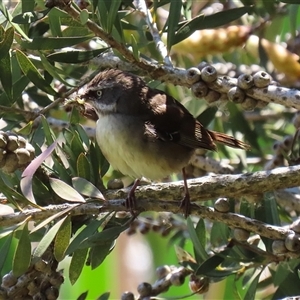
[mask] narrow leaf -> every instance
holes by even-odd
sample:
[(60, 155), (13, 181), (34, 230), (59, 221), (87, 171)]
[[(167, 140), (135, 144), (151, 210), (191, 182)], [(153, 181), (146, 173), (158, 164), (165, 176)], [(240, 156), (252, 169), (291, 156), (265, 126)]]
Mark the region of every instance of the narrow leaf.
[(168, 27), (167, 34), (168, 32), (167, 39), (167, 49), (170, 50), (173, 44), (174, 45), (176, 43), (175, 40), (175, 34), (181, 15), (182, 1), (171, 1), (170, 3), (169, 16), (167, 21)]
[(58, 142), (55, 142), (51, 145), (44, 151), (31, 162), (26, 168), (22, 174), (22, 177), (20, 183), (20, 187), (23, 194), (30, 202), (35, 203), (36, 203), (33, 193), (32, 188), (32, 182), (33, 176), (36, 171), (41, 165), (47, 157), (49, 157), (55, 148), (57, 143)]
[(202, 261), (204, 261), (209, 257), (199, 238), (198, 237), (192, 221), (191, 218), (188, 218), (187, 221), (187, 226), (190, 237), (192, 241), (195, 252), (195, 256), (196, 255), (202, 260), (197, 262), (199, 263)]
[(92, 38), (94, 36), (92, 35), (86, 35), (88, 36), (78, 37), (48, 37), (46, 38), (38, 37), (29, 42), (25, 41), (21, 43), (21, 47), (31, 50), (50, 50), (59, 49), (76, 45), (86, 41)]
[(46, 234), (39, 243), (34, 252), (33, 255), (34, 258), (38, 258), (41, 257), (50, 245), (54, 239), (58, 231), (65, 220), (68, 216), (66, 216), (63, 218), (54, 225)]
[[(208, 16), (200, 15), (196, 17), (190, 21), (184, 23), (184, 25), (180, 27), (175, 35), (175, 30), (174, 32), (173, 44), (176, 44), (190, 36), (191, 34), (197, 30), (205, 29), (209, 28), (213, 28), (221, 26), (237, 19), (244, 15), (244, 14), (252, 12), (253, 8), (249, 6), (244, 6), (242, 7), (236, 8), (219, 12)], [(169, 30), (168, 33), (169, 35)]]
[(7, 259), (7, 255), (9, 254), (10, 247), (12, 240), (13, 235), (11, 233), (5, 240), (5, 241), (0, 249), (0, 271), (2, 271), (2, 269)]
[(29, 237), (28, 224), (27, 222), (21, 226), (21, 234), (14, 255), (13, 261), (13, 265), (12, 269), (15, 276), (19, 276), (25, 273), (28, 269), (30, 265), (31, 257), (31, 245)]
[(105, 201), (105, 199), (103, 195), (92, 183), (87, 180), (83, 178), (78, 177), (74, 177), (73, 179), (72, 177), (72, 183), (74, 187), (77, 191), (83, 195), (87, 196), (87, 197), (100, 199), (104, 201)]
[(54, 257), (55, 257), (57, 261), (62, 261), (65, 256), (65, 252), (69, 244), (70, 239), (71, 235), (71, 219), (69, 215), (65, 220), (62, 225), (59, 229), (55, 238), (54, 247)]
[(80, 63), (88, 61), (102, 53), (108, 49), (109, 48), (103, 48), (101, 49), (85, 51), (80, 50), (64, 51), (54, 53), (47, 56), (47, 58), (53, 61), (64, 63)]
[(67, 184), (63, 181), (59, 179), (54, 178), (50, 178), (49, 180), (51, 187), (56, 194), (63, 199), (68, 201), (75, 202), (80, 202), (85, 203), (85, 201), (83, 197), (73, 188)]
[(88, 248), (84, 249), (78, 249), (73, 253), (70, 265), (69, 272), (69, 278), (72, 285), (74, 285), (79, 277), (85, 264), (88, 251)]
[(107, 21), (107, 32), (110, 33), (111, 33), (113, 26), (114, 22), (116, 21), (118, 10), (122, 1), (120, 0), (113, 0), (115, 1), (111, 1), (110, 9), (109, 9)]
[(13, 26), (9, 28), (5, 31), (4, 30), (2, 26), (0, 26), (0, 36), (4, 38), (0, 41), (0, 59), (1, 59), (6, 56), (10, 49), (13, 42), (14, 36), (14, 28)]
[(19, 63), (21, 69), (31, 82), (35, 84), (38, 88), (47, 93), (54, 96), (58, 95), (57, 93), (42, 76), (32, 62), (28, 58), (24, 53), (19, 50), (16, 50), (16, 56)]

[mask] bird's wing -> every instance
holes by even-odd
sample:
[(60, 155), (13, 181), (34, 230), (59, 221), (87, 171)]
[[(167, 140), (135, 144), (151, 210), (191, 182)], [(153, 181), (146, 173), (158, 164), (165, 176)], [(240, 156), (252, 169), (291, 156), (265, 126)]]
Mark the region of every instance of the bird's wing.
[(189, 112), (185, 107), (172, 97), (156, 90), (156, 94), (151, 97), (151, 105), (153, 112), (149, 120), (146, 124), (146, 133), (157, 138), (166, 141), (170, 141), (191, 148), (202, 148), (210, 150), (216, 150), (216, 147), (209, 133)]

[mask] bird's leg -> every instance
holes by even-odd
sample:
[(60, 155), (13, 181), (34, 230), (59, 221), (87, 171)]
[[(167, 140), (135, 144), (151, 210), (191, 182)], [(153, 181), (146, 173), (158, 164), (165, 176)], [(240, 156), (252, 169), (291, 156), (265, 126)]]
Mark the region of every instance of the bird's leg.
[(134, 211), (136, 208), (136, 204), (135, 191), (140, 182), (140, 179), (136, 179), (133, 184), (133, 185), (130, 190), (125, 201), (125, 207), (131, 211), (132, 216), (136, 216), (135, 212)]
[(182, 170), (184, 185), (184, 189), (185, 193), (184, 197), (181, 202), (180, 205), (180, 209), (182, 209), (184, 213), (185, 218), (187, 218), (190, 214), (191, 207), (190, 206), (191, 202), (190, 201), (190, 196), (188, 187), (187, 182), (186, 175), (184, 167)]

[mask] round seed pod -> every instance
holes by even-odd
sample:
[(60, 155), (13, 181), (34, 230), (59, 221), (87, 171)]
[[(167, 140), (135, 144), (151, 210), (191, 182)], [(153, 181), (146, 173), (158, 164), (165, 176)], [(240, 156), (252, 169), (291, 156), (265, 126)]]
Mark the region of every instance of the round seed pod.
[(52, 286), (59, 287), (64, 281), (64, 277), (58, 272), (54, 273), (56, 274), (51, 275), (50, 280), (49, 278), (49, 282)]
[(289, 251), (294, 252), (299, 251), (300, 249), (300, 236), (298, 234), (292, 233), (288, 235), (285, 240), (285, 246)]
[(272, 244), (272, 251), (275, 255), (282, 254), (286, 253), (288, 251), (285, 245), (285, 241), (283, 240), (274, 240)]
[(35, 270), (43, 273), (49, 273), (49, 266), (51, 270), (51, 266), (48, 263), (41, 259), (39, 259), (34, 265)]
[(238, 87), (232, 87), (227, 93), (229, 100), (235, 103), (243, 103), (246, 96), (244, 91), (240, 88)]
[(293, 222), (290, 226), (290, 230), (291, 229), (297, 233), (300, 233), (300, 219), (297, 219), (297, 220)]
[(36, 280), (32, 280), (34, 281), (30, 281), (27, 286), (28, 291), (28, 295), (31, 296), (33, 296), (39, 292), (40, 284), (41, 283)]
[(200, 278), (193, 274), (190, 277), (189, 286), (190, 290), (194, 293), (199, 294), (203, 294), (207, 292), (209, 288), (209, 279), (207, 278)]
[(264, 108), (268, 105), (268, 102), (261, 100), (255, 100), (257, 101), (256, 108), (261, 108), (259, 109)]
[(137, 290), (141, 297), (144, 297), (151, 296), (152, 290), (152, 285), (150, 283), (144, 282), (140, 284), (139, 284), (137, 288)]
[(237, 84), (239, 88), (244, 89), (249, 89), (254, 85), (254, 81), (252, 76), (247, 74), (243, 74), (238, 77), (238, 81)]
[(54, 300), (58, 299), (59, 294), (59, 290), (55, 287), (52, 286), (50, 287), (47, 289), (46, 288), (45, 295), (47, 300)]
[(108, 189), (121, 189), (125, 186), (124, 185), (121, 179), (112, 179), (108, 181), (107, 186)]
[(135, 298), (133, 293), (126, 291), (128, 292), (124, 292), (121, 296), (121, 300), (134, 300)]
[(246, 242), (248, 239), (250, 235), (250, 232), (244, 229), (240, 228), (235, 228), (233, 231), (233, 235), (236, 240), (242, 242)]
[(19, 165), (24, 165), (31, 161), (30, 157), (30, 153), (27, 149), (23, 148), (19, 148), (15, 150), (15, 153), (17, 156), (18, 161)]
[(194, 67), (190, 68), (186, 71), (186, 80), (189, 84), (193, 84), (200, 80), (201, 77), (201, 73), (199, 69)]
[(9, 273), (4, 275), (2, 278), (2, 280), (1, 287), (6, 288), (7, 288), (11, 287), (17, 283), (17, 277), (12, 274), (14, 273), (10, 272)]
[(241, 104), (241, 106), (244, 110), (248, 111), (252, 111), (256, 106), (257, 104), (257, 100), (254, 99), (250, 97), (246, 96), (244, 100)]
[(4, 159), (5, 161), (6, 152), (7, 151), (1, 148), (0, 149), (0, 164)]
[(33, 160), (35, 157), (35, 149), (30, 143), (26, 143), (26, 145), (25, 149), (29, 151), (30, 155), (30, 160)]
[(215, 102), (219, 100), (221, 96), (221, 94), (213, 90), (208, 90), (208, 91), (207, 95), (203, 97), (208, 103), (210, 103)]
[(18, 136), (18, 140), (20, 148), (25, 148), (26, 146), (27, 141), (26, 140), (24, 137), (20, 136)]
[(282, 142), (282, 146), (285, 151), (290, 151), (291, 149), (291, 148), (293, 141), (293, 136), (289, 135), (288, 135), (286, 136), (285, 136)]
[(9, 134), (8, 139), (6, 147), (7, 150), (12, 152), (16, 150), (20, 145), (19, 146), (18, 136)]
[(199, 63), (197, 67), (201, 72), (203, 68), (207, 66), (210, 66), (210, 64), (204, 61), (203, 61)]
[(7, 145), (8, 137), (6, 133), (2, 131), (0, 131), (0, 148), (5, 149)]
[(220, 198), (216, 200), (214, 204), (214, 209), (219, 212), (225, 213), (229, 212), (230, 208), (230, 206), (229, 202), (227, 198)]
[(203, 81), (210, 83), (214, 81), (218, 78), (218, 74), (215, 68), (214, 67), (209, 65), (210, 66), (205, 66), (201, 71), (201, 77)]
[(160, 279), (161, 279), (168, 275), (171, 271), (171, 269), (168, 265), (164, 265), (159, 267), (156, 269), (156, 274), (159, 280)]
[(180, 273), (178, 272), (171, 274), (170, 280), (171, 284), (175, 286), (179, 286), (183, 285), (184, 281), (185, 281), (185, 277)]
[(4, 172), (8, 173), (12, 173), (18, 169), (18, 161), (17, 156), (14, 152), (10, 152), (6, 154), (5, 159), (5, 164), (2, 168)]
[(191, 89), (195, 97), (200, 98), (202, 98), (206, 96), (209, 90), (206, 84), (202, 81), (198, 81), (192, 85)]
[(263, 88), (268, 86), (271, 82), (271, 76), (269, 74), (264, 71), (257, 71), (253, 76), (253, 81), (255, 86), (259, 88)]

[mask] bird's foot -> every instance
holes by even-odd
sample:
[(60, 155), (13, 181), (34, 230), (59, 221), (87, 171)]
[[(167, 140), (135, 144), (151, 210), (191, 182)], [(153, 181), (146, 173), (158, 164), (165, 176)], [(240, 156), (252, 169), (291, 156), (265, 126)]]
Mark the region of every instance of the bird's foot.
[(135, 193), (136, 188), (139, 184), (140, 180), (136, 179), (134, 183), (128, 194), (128, 195), (125, 201), (125, 208), (129, 210), (133, 218), (137, 217), (138, 213), (135, 211), (137, 208)]
[(191, 211), (191, 205), (190, 198), (189, 194), (186, 194), (180, 203), (179, 208), (183, 211), (184, 215), (185, 219), (186, 218), (190, 215)]

